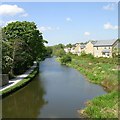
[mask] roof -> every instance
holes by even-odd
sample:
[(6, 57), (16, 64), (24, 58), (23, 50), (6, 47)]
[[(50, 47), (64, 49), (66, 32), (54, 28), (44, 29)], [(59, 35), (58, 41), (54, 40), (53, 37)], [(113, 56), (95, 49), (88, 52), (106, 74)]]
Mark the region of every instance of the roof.
[(85, 48), (85, 45), (80, 45), (81, 50), (82, 49)]
[(97, 42), (93, 45), (96, 46), (111, 46), (115, 43), (116, 39), (112, 40), (103, 40), (95, 41)]
[(91, 43), (94, 45), (97, 41), (92, 41)]
[(105, 53), (109, 53), (111, 51), (109, 49), (105, 49), (101, 52)]

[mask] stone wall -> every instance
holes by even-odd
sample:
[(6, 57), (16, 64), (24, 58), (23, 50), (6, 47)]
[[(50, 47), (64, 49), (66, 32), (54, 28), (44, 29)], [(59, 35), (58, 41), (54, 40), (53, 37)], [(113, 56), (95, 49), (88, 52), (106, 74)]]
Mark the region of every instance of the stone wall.
[(9, 79), (8, 74), (3, 74), (1, 75), (0, 73), (0, 78), (3, 78), (1, 79), (0, 80), (0, 86), (3, 86), (9, 83)]

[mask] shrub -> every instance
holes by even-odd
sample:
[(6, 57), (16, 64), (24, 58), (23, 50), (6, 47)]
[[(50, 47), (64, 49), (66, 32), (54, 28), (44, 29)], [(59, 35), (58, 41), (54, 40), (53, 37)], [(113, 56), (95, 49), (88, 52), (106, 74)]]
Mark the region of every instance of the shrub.
[(64, 55), (61, 59), (61, 63), (64, 64), (71, 62), (72, 60), (71, 56), (67, 55)]

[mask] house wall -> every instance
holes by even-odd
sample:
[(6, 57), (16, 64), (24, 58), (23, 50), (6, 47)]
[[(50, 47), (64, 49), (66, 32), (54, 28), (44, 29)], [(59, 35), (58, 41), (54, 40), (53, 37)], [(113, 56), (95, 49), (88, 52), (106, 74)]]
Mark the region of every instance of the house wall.
[(120, 42), (118, 41), (116, 41), (113, 45), (112, 51), (114, 54), (115, 55), (120, 55)]
[[(94, 56), (97, 57), (112, 57), (112, 46), (96, 46), (98, 47), (94, 46), (93, 53)], [(109, 56), (106, 56), (102, 54), (102, 52), (105, 48), (110, 50), (110, 52)]]
[(64, 48), (64, 50), (67, 54), (68, 53), (70, 52), (70, 48)]
[(90, 42), (89, 41), (86, 45), (85, 49), (85, 53), (87, 54), (91, 53), (89, 54), (93, 54), (93, 44)]
[(72, 54), (75, 54), (75, 48), (73, 46), (70, 51)]
[(79, 54), (81, 52), (80, 45), (79, 43), (75, 48), (75, 50), (74, 48), (75, 54)]

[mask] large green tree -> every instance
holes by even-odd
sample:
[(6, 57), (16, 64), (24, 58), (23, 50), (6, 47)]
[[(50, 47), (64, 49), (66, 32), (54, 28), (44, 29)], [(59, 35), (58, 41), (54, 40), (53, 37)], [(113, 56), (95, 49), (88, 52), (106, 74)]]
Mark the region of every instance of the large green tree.
[[(12, 67), (10, 64), (11, 72), (11, 74), (16, 73), (18, 74), (22, 72), (28, 68), (33, 64), (33, 61), (40, 60), (42, 60), (44, 58), (45, 48), (44, 43), (47, 41), (43, 40), (43, 38), (42, 33), (38, 30), (36, 24), (33, 22), (28, 22), (24, 21), (22, 22), (16, 21), (18, 22), (13, 22), (8, 24), (6, 27), (2, 28), (3, 38), (3, 40), (2, 38), (4, 44), (3, 47), (3, 57), (4, 59), (6, 58), (5, 56), (9, 56), (9, 61), (11, 60)], [(5, 62), (5, 63), (3, 61), (3, 64), (6, 64), (8, 63), (4, 60)], [(8, 72), (5, 70), (6, 69), (4, 66), (3, 68), (5, 68), (3, 71), (6, 72), (4, 71)], [(9, 47), (9, 51), (8, 53), (8, 49)], [(7, 48), (6, 46), (7, 44)], [(7, 52), (7, 55), (6, 54)], [(7, 58), (8, 60), (8, 57)]]

